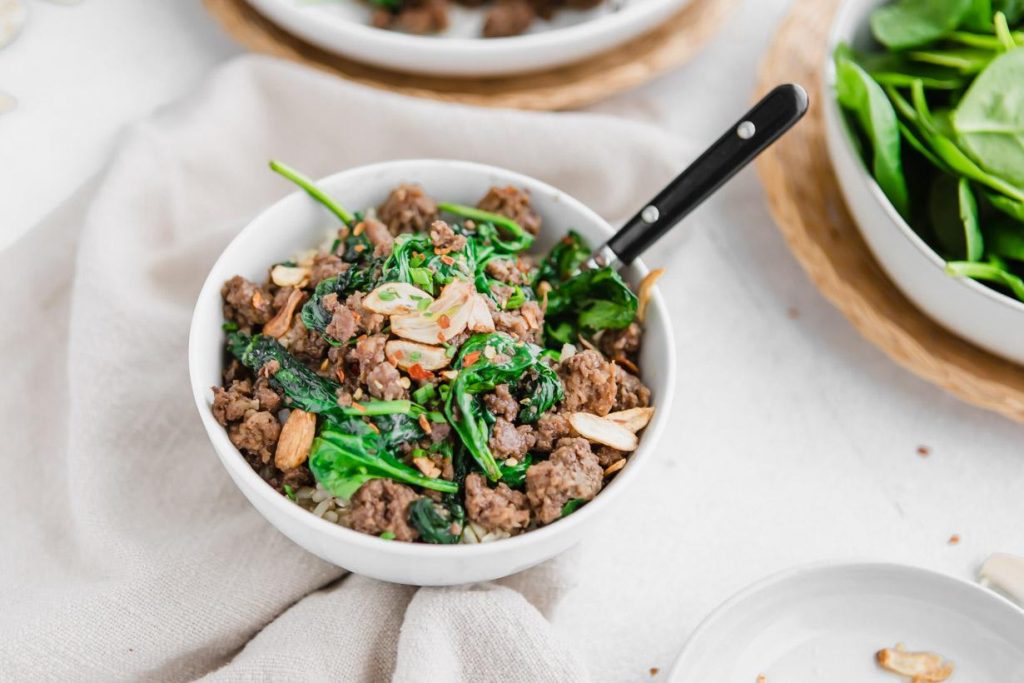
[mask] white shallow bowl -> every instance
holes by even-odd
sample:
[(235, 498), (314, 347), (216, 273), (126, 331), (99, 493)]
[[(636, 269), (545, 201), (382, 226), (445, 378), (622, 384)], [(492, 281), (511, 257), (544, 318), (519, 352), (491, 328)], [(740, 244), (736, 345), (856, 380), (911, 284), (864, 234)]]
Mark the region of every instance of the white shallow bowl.
[(286, 30), (323, 49), (362, 62), (397, 71), (444, 76), (496, 76), (546, 69), (574, 62), (612, 48), (652, 28), (691, 0), (605, 0), (602, 6), (587, 11), (561, 10), (550, 22), (537, 18), (526, 34), (507, 38), (483, 39), (482, 30), (486, 8), (470, 8), (454, 5), (450, 12), (451, 26), (439, 35), (417, 36), (370, 26), (371, 8), (358, 0), (333, 0), (329, 2), (310, 2), (306, 0), (248, 0), (255, 8)]
[(730, 598), (701, 623), (684, 648), (669, 676), (670, 683), (754, 683), (762, 673), (768, 683), (895, 683), (901, 679), (875, 665), (874, 652), (901, 643), (911, 651), (934, 651), (956, 664), (952, 680), (968, 683), (1024, 683), (1024, 611), (992, 592), (977, 585), (923, 569), (891, 564), (845, 564), (796, 569), (768, 578)]
[(829, 53), (825, 66), (821, 98), (823, 103), (827, 148), (845, 200), (865, 239), (879, 263), (903, 293), (931, 318), (955, 334), (991, 352), (1018, 363), (1024, 363), (1024, 304), (970, 279), (955, 278), (944, 273), (944, 262), (912, 229), (893, 207), (874, 180), (854, 147), (849, 130), (835, 97), (835, 71), (831, 55), (837, 45), (845, 42), (856, 47), (868, 45), (871, 39), (867, 21), (871, 10), (884, 2), (880, 0), (849, 0), (839, 12), (832, 29)]
[[(516, 573), (563, 552), (606, 519), (653, 456), (655, 446), (670, 412), (675, 376), (674, 346), (668, 314), (657, 291), (648, 308), (641, 362), (657, 411), (628, 464), (593, 501), (559, 522), (513, 538), (481, 544), (445, 546), (387, 541), (322, 520), (277, 493), (254, 472), (211, 414), (212, 387), (220, 384), (224, 358), (220, 288), (224, 281), (237, 274), (262, 282), (270, 265), (300, 251), (319, 245), (337, 220), (303, 192), (295, 192), (263, 211), (231, 242), (214, 265), (200, 293), (192, 319), (189, 342), (190, 377), (196, 405), (217, 455), (240, 490), (268, 521), (297, 544), (325, 560), (352, 571), (386, 581), (419, 585), (449, 585), (488, 580)], [(568, 195), (538, 180), (496, 167), (449, 160), (392, 161), (353, 169), (319, 180), (320, 187), (352, 211), (378, 205), (397, 184), (415, 181), (435, 198), (472, 205), (493, 185), (513, 185), (528, 189), (545, 225), (536, 249), (545, 251), (572, 227), (596, 246), (612, 234), (612, 228), (594, 212)], [(648, 270), (637, 261), (624, 274), (635, 286)]]

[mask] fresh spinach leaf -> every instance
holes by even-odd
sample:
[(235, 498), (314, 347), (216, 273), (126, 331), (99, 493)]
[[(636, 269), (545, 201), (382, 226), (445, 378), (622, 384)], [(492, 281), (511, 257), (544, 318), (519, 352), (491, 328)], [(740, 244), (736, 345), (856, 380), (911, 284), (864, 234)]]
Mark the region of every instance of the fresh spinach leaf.
[(882, 44), (893, 50), (901, 50), (922, 46), (942, 38), (961, 25), (974, 8), (974, 0), (898, 0), (895, 2), (881, 6), (872, 11), (869, 21), (873, 35)]
[(568, 279), (590, 255), (591, 251), (590, 247), (581, 235), (571, 229), (568, 234), (558, 242), (554, 246), (540, 264), (533, 280), (534, 287), (541, 282), (546, 281), (552, 284)]
[(841, 106), (855, 117), (862, 131), (871, 143), (873, 176), (883, 191), (901, 215), (908, 216), (908, 193), (902, 165), (899, 130), (895, 111), (884, 90), (841, 49), (835, 56), (837, 97)]
[(953, 123), (960, 143), (976, 163), (988, 173), (1005, 180), (1019, 188), (1024, 186), (1024, 50), (1015, 49), (1000, 56), (972, 83), (953, 114)]

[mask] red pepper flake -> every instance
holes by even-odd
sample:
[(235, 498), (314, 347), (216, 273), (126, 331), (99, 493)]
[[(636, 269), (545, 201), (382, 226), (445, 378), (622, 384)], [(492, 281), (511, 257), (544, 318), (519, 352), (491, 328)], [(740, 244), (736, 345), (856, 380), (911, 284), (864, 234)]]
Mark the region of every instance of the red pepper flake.
[(948, 540), (948, 545), (956, 545), (960, 543), (961, 538), (959, 534), (952, 534)]
[(567, 236), (562, 238), (561, 243), (567, 245), (572, 245), (573, 241), (571, 237)]
[(411, 378), (417, 380), (425, 380), (433, 378), (434, 374), (426, 370), (417, 362), (408, 369), (408, 373)]
[(364, 251), (366, 247), (364, 244), (358, 244), (353, 247), (355, 252), (360, 253)]
[(454, 258), (450, 257), (452, 256), (445, 255), (441, 256), (441, 260), (443, 264), (449, 265), (453, 265), (455, 262)]
[(370, 429), (376, 433), (380, 434), (380, 429), (371, 421), (367, 420), (366, 423)]
[(422, 430), (428, 435), (432, 434), (432, 429), (430, 424), (425, 414), (421, 414), (418, 419), (419, 424)]
[(443, 329), (448, 329), (451, 324), (450, 318), (447, 315), (443, 314), (438, 317), (438, 325)]
[(657, 667), (650, 667), (649, 672), (652, 677), (657, 675), (659, 673), (660, 669)]
[(346, 375), (343, 368), (339, 367), (336, 371), (336, 375), (340, 383), (344, 383)]
[(923, 445), (917, 447), (916, 451), (919, 456), (923, 457), (927, 457), (932, 453), (929, 447)]
[(393, 355), (395, 359), (399, 359), (403, 358), (404, 354), (405, 353), (401, 350), (396, 350)]
[(481, 355), (479, 351), (475, 351), (466, 355), (463, 361), (463, 367), (468, 367), (474, 364), (478, 360)]
[(353, 232), (353, 236), (359, 236), (364, 232), (365, 228), (365, 223), (361, 222), (354, 227)]
[(352, 402), (352, 407), (353, 407), (361, 412), (366, 412), (366, 407), (359, 403), (355, 401)]

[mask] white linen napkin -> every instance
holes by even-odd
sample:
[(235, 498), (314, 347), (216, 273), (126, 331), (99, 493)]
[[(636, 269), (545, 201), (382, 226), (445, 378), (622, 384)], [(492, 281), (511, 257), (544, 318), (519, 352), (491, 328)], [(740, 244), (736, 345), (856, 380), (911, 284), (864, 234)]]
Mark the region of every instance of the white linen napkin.
[(355, 86), (287, 63), (249, 56), (222, 67), (195, 95), (127, 131), (104, 177), (86, 187), (22, 241), (0, 255), (0, 350), (7, 361), (2, 389), (0, 465), (3, 548), (0, 569), (0, 680), (303, 680), (574, 681), (589, 675), (572, 650), (571, 634), (557, 633), (548, 620), (578, 570), (572, 554), (496, 584), (420, 590), (346, 575), (294, 545), (262, 519), (233, 486), (214, 454), (194, 409), (188, 384), (186, 342), (192, 305), (209, 267), (230, 238), (259, 210), (294, 189), (265, 168), (269, 157), (283, 159), (315, 177), (367, 162), (414, 157), (450, 157), (497, 164), (543, 179), (578, 197), (609, 218), (622, 219), (679, 168), (684, 149), (671, 138), (651, 128), (599, 116), (483, 110), (411, 99)]

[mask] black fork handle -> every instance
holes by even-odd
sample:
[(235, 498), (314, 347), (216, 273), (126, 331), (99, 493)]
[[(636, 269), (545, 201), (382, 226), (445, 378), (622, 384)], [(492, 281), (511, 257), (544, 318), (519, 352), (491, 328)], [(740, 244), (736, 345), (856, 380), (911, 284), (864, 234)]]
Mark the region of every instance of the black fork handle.
[(588, 266), (612, 265), (615, 261), (622, 265), (629, 264), (802, 118), (808, 107), (808, 95), (801, 86), (794, 84), (779, 85), (761, 100), (707, 150), (649, 202), (594, 254)]

